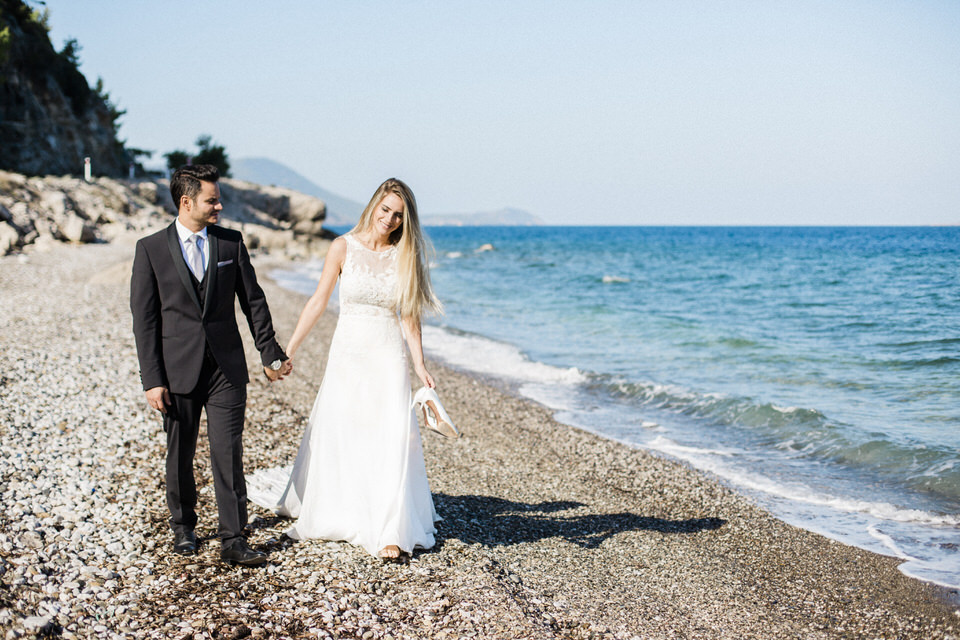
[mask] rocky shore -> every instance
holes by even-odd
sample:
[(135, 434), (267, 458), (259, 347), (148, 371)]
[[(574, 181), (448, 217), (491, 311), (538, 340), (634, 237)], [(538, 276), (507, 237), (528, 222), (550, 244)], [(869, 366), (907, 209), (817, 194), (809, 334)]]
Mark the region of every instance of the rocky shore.
[[(170, 221), (175, 212), (169, 191), (169, 181), (162, 179), (121, 180), (101, 177), (88, 181), (69, 176), (30, 177), (0, 170), (0, 255), (16, 253), (26, 248), (45, 250), (64, 243), (79, 244), (130, 241), (143, 235), (145, 230)], [(330, 235), (324, 228), (326, 206), (323, 200), (288, 189), (225, 178), (220, 180), (222, 201), (230, 216), (222, 224), (243, 231), (249, 248), (287, 258), (300, 258), (323, 255)]]
[[(697, 471), (556, 423), (547, 411), (487, 382), (430, 363), (446, 406), (466, 435), (455, 442), (424, 432), (427, 467), (441, 520), (436, 548), (417, 553), (407, 565), (384, 564), (356, 548), (338, 542), (292, 542), (280, 534), (290, 523), (252, 506), (249, 543), (271, 554), (265, 568), (231, 568), (219, 562), (215, 508), (206, 443), (202, 435), (196, 465), (200, 486), (201, 552), (190, 559), (172, 555), (163, 494), (163, 434), (140, 389), (127, 300), (132, 244), (118, 240), (81, 246), (62, 244), (0, 258), (0, 500), (0, 634), (5, 638), (593, 638), (958, 638), (957, 594), (907, 578), (896, 570), (897, 561), (843, 545), (783, 523)], [(245, 449), (246, 470), (291, 463), (320, 379), (334, 317), (326, 316), (299, 352), (294, 377), (271, 385), (255, 369), (258, 359), (246, 334), (251, 370)], [(269, 282), (271, 264), (263, 254), (255, 259), (282, 341), (289, 337), (304, 299)]]

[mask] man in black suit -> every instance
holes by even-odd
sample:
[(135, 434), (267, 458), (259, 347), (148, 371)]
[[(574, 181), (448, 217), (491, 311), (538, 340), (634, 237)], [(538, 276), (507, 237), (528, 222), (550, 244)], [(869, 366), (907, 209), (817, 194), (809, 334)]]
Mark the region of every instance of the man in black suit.
[(176, 552), (187, 555), (196, 552), (197, 494), (193, 468), (201, 410), (206, 408), (212, 472), (218, 509), (222, 560), (253, 566), (265, 562), (265, 554), (251, 549), (241, 534), (247, 522), (246, 488), (242, 464), (242, 442), (248, 373), (235, 313), (235, 299), (241, 304), (267, 375), (272, 382), (291, 372), (292, 366), (276, 339), (269, 309), (240, 233), (216, 226), (222, 208), (217, 169), (211, 165), (183, 166), (171, 177), (170, 190), (179, 215), (172, 225), (137, 242), (131, 282), (131, 307), (142, 382), (149, 406), (162, 412), (167, 441), (166, 473), (167, 499)]

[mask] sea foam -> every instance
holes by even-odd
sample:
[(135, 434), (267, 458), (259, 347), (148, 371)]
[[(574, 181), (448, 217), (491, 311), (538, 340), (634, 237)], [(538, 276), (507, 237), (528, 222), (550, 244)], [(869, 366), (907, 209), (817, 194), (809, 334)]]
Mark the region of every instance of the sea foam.
[(423, 331), (425, 348), (428, 353), (451, 365), (471, 372), (514, 380), (523, 383), (551, 383), (569, 385), (583, 383), (588, 379), (576, 367), (556, 367), (529, 359), (517, 348), (511, 345), (468, 333), (446, 330), (437, 326), (425, 325)]

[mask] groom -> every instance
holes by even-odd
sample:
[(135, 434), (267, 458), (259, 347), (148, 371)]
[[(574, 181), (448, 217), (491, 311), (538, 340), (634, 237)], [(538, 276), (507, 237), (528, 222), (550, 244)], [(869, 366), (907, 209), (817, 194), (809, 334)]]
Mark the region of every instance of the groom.
[(268, 378), (273, 382), (289, 373), (293, 367), (276, 340), (269, 309), (239, 232), (215, 226), (222, 208), (217, 167), (210, 165), (183, 166), (171, 177), (170, 190), (179, 215), (172, 225), (137, 242), (131, 282), (131, 307), (142, 383), (150, 407), (162, 412), (167, 442), (166, 471), (166, 495), (174, 537), (174, 552), (186, 555), (196, 553), (197, 493), (193, 468), (201, 411), (205, 407), (221, 543), (221, 559), (250, 566), (265, 563), (266, 555), (250, 548), (241, 534), (247, 522), (246, 488), (242, 465), (242, 438), (248, 377), (243, 347), (236, 320), (235, 301), (239, 303), (248, 322)]

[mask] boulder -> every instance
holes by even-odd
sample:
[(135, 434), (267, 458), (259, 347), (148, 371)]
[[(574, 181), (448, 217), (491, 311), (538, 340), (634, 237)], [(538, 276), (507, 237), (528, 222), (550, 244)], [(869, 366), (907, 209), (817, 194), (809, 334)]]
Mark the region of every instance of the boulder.
[(0, 255), (5, 255), (20, 247), (21, 235), (9, 222), (0, 222)]
[(97, 240), (97, 228), (87, 220), (86, 220), (74, 212), (70, 212), (57, 219), (56, 224), (57, 229), (61, 238), (74, 243), (89, 243)]
[(46, 212), (51, 217), (58, 220), (65, 217), (69, 211), (72, 211), (73, 207), (65, 192), (59, 191), (48, 190), (40, 182), (40, 200), (39, 204)]
[(133, 187), (137, 195), (145, 201), (151, 204), (162, 204), (161, 199), (161, 193), (169, 199), (167, 187), (161, 190), (161, 186), (155, 182), (149, 181), (136, 182)]

